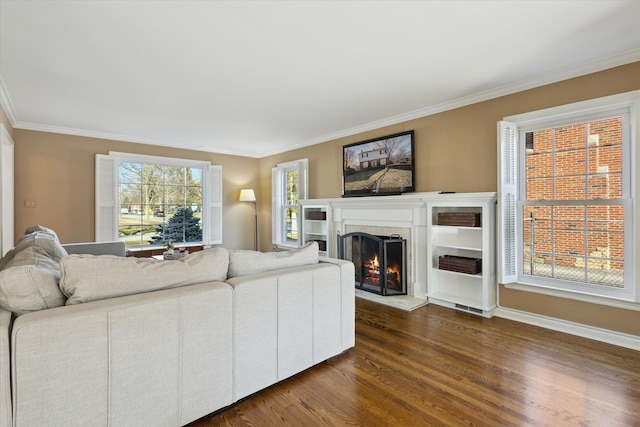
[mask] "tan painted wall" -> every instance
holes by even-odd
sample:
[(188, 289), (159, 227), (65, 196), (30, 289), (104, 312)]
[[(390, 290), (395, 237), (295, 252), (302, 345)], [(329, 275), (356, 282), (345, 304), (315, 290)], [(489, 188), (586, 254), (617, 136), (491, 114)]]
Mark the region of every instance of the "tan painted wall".
[[(614, 94), (640, 89), (640, 62), (631, 64), (521, 92), (430, 116), (305, 148), (260, 159), (260, 203), (264, 206), (270, 202), (270, 170), (278, 163), (305, 157), (309, 159), (310, 198), (324, 198), (341, 197), (341, 183), (342, 145), (409, 130), (415, 130), (416, 169), (416, 191), (434, 191), (443, 190), (461, 192), (497, 191), (497, 145), (496, 122), (507, 116)], [(640, 311), (627, 310), (513, 290), (500, 286), (500, 304), (507, 307), (636, 335), (640, 335)], [(271, 241), (270, 209), (261, 211), (261, 246), (268, 247)]]
[[(310, 163), (310, 198), (340, 197), (341, 192), (342, 145), (407, 130), (415, 129), (417, 158), (416, 191), (447, 190), (461, 192), (496, 191), (496, 121), (506, 116), (613, 94), (640, 89), (640, 62), (627, 65), (395, 125), (258, 160), (247, 158), (96, 139), (53, 134), (15, 129), (12, 134), (16, 145), (16, 235), (20, 235), (27, 226), (37, 223), (55, 228), (66, 243), (92, 240), (94, 235), (94, 154), (115, 151), (206, 160), (224, 167), (225, 220), (224, 245), (231, 248), (251, 248), (253, 244), (253, 211), (250, 205), (237, 202), (239, 190), (246, 187), (255, 187), (258, 200), (261, 251), (271, 248), (271, 168), (278, 163), (307, 157)], [(534, 294), (500, 287), (500, 303), (504, 306), (640, 336), (640, 312)], [(24, 199), (35, 200), (38, 204), (36, 208), (24, 208)], [(5, 121), (6, 117), (3, 111), (1, 117)]]
[[(209, 161), (213, 164), (223, 165), (224, 228), (223, 239), (225, 247), (249, 249), (254, 247), (254, 213), (252, 205), (238, 202), (240, 188), (257, 187), (257, 159), (238, 156), (216, 154), (157, 146), (15, 129), (14, 133), (15, 151), (15, 222), (16, 238), (22, 235), (28, 226), (38, 224), (53, 228), (64, 243), (89, 241), (94, 240), (95, 228), (95, 207), (94, 203), (95, 185), (95, 154), (107, 154), (112, 151)], [(25, 200), (35, 201), (36, 208), (25, 208)]]

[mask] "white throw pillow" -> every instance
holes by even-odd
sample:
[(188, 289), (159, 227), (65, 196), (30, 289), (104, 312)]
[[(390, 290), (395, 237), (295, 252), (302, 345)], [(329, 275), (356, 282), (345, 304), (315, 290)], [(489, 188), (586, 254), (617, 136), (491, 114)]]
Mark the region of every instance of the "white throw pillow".
[(60, 289), (68, 297), (67, 305), (128, 295), (201, 283), (226, 280), (229, 261), (228, 250), (223, 248), (213, 248), (193, 253), (182, 259), (170, 261), (162, 261), (149, 258), (121, 257), (106, 255), (97, 256), (71, 254), (60, 261)]
[(233, 277), (252, 274), (256, 274), (261, 272), (310, 264), (315, 264), (319, 262), (319, 250), (317, 242), (310, 242), (305, 245), (295, 250), (278, 252), (269, 252), (265, 253), (256, 251), (246, 250), (229, 250), (229, 277)]

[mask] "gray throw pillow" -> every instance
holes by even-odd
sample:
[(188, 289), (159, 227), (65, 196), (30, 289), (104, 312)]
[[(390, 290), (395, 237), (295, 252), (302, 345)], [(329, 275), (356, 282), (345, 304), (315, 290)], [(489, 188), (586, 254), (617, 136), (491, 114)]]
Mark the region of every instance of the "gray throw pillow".
[(54, 231), (40, 226), (34, 226), (28, 228), (25, 235), (20, 238), (15, 247), (8, 251), (0, 261), (0, 270), (7, 268), (14, 256), (26, 248), (35, 246), (40, 248), (51, 258), (57, 262), (63, 257), (67, 255), (67, 253), (60, 243), (56, 234)]
[(67, 253), (58, 240), (56, 233), (53, 230), (37, 225), (27, 229), (26, 233), (8, 253), (0, 261), (0, 307), (14, 312), (17, 316), (30, 312), (64, 305), (66, 298), (61, 292), (58, 285), (60, 276), (58, 263)]
[(0, 273), (0, 307), (13, 312), (18, 316), (30, 312), (64, 305), (66, 298), (61, 292), (58, 285), (60, 274), (57, 261), (53, 260), (43, 248), (32, 246), (19, 251)]

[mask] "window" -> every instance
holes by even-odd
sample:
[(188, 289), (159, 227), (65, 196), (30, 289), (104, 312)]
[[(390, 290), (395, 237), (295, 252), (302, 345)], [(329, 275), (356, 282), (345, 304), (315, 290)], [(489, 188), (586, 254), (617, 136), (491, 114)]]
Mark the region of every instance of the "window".
[(221, 243), (221, 168), (205, 162), (118, 153), (112, 153), (108, 156), (96, 155), (96, 240), (121, 240), (131, 249), (162, 245), (167, 242), (182, 242), (186, 244), (208, 244)]
[(632, 144), (635, 115), (634, 95), (601, 99), (513, 117), (499, 123), (500, 162), (499, 167), (499, 233), (498, 237), (501, 283), (515, 283), (605, 297), (635, 300), (633, 261), (633, 233), (638, 231), (632, 208), (638, 189), (633, 187), (632, 168), (637, 162), (633, 160)]
[(299, 235), (300, 219), (299, 214), (300, 210), (298, 201), (306, 199), (307, 190), (308, 160), (303, 159), (290, 162), (279, 164), (272, 170), (272, 216), (273, 220), (272, 229), (272, 240), (274, 245), (287, 248), (295, 247), (299, 246)]

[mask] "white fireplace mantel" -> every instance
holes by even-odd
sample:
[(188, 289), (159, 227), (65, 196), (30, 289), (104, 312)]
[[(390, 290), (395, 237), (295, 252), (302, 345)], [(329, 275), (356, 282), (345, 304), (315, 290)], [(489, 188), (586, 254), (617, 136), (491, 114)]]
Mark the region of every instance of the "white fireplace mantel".
[[(428, 291), (427, 284), (428, 244), (429, 246), (428, 204), (446, 201), (452, 203), (481, 203), (491, 198), (495, 197), (495, 193), (460, 193), (416, 192), (393, 196), (380, 196), (316, 199), (305, 200), (300, 202), (302, 206), (321, 206), (326, 208), (328, 225), (327, 236), (327, 254), (332, 257), (337, 257), (337, 235), (357, 231), (364, 231), (368, 232), (372, 229), (398, 230), (402, 237), (407, 239), (407, 246), (409, 254), (408, 267), (409, 273), (407, 286), (409, 298), (423, 300), (426, 304)], [(401, 297), (380, 297), (387, 299), (397, 299)]]

